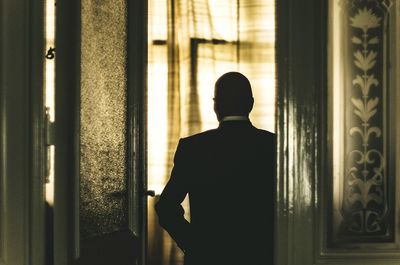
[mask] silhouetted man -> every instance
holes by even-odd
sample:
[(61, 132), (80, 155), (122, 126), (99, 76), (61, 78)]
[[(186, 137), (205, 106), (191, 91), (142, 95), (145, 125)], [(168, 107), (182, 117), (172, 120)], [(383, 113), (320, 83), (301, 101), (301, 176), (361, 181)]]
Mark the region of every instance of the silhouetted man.
[[(275, 149), (275, 134), (254, 127), (248, 117), (254, 103), (250, 83), (244, 75), (236, 72), (230, 72), (220, 76), (215, 85), (214, 109), (220, 123), (218, 128), (185, 138), (180, 140), (175, 155), (173, 168), (170, 179), (162, 193), (156, 207), (160, 225), (165, 228), (185, 254), (185, 265), (242, 265), (273, 264), (274, 195)], [(181, 204), (187, 194), (189, 194), (191, 223), (184, 218), (184, 211)]]

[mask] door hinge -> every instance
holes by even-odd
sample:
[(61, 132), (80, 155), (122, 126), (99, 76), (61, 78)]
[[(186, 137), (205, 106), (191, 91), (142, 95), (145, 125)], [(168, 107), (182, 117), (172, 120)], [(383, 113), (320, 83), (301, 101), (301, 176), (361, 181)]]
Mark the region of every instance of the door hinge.
[(46, 107), (45, 114), (45, 140), (46, 146), (50, 146), (55, 144), (55, 122), (53, 122), (50, 120), (50, 116), (49, 109), (50, 108)]
[(45, 168), (45, 183), (49, 183), (50, 182), (50, 178), (52, 163), (52, 154), (51, 149), (55, 144), (55, 123), (50, 120), (50, 108), (46, 107), (45, 109), (44, 128), (44, 142), (45, 146), (44, 150), (45, 154), (44, 155), (46, 163)]

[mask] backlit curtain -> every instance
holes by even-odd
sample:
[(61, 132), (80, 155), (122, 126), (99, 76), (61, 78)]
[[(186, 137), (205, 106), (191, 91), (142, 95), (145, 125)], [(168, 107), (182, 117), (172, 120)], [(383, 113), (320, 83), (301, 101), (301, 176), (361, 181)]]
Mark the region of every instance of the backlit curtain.
[[(213, 97), (214, 83), (219, 76), (228, 71), (240, 71), (248, 77), (252, 85), (255, 103), (251, 118), (254, 125), (274, 132), (274, 106), (275, 102), (274, 67), (274, 0), (257, 1), (243, 0), (238, 1), (226, 0), (211, 1), (203, 0), (149, 0), (149, 44), (148, 85), (148, 166), (149, 188), (156, 190), (156, 194), (160, 193), (169, 177), (173, 158), (179, 138), (217, 127), (218, 122), (213, 111)], [(153, 206), (156, 198), (149, 201), (149, 264), (182, 264), (182, 254), (166, 233), (159, 228), (157, 219), (154, 215)], [(188, 214), (187, 201), (184, 205)]]

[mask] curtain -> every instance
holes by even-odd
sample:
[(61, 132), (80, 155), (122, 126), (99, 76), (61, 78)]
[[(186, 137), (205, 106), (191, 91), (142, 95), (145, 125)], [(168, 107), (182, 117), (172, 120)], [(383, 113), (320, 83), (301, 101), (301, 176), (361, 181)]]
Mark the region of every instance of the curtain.
[[(218, 122), (213, 111), (213, 103), (214, 83), (219, 76), (228, 71), (240, 71), (248, 77), (252, 85), (255, 103), (251, 118), (254, 125), (274, 132), (274, 105), (275, 100), (274, 69), (274, 0), (240, 0), (236, 1), (228, 0), (149, 0), (149, 44), (148, 85), (148, 165), (149, 188), (159, 194), (167, 181), (172, 167), (173, 156), (180, 138), (217, 127)], [(158, 226), (158, 221), (154, 214), (154, 198), (149, 200), (149, 264), (183, 264), (182, 254), (166, 232)], [(187, 199), (183, 204), (187, 214), (186, 218), (190, 219)]]
[(239, 0), (239, 45), (239, 56), (238, 63), (239, 71), (249, 78), (252, 85), (255, 102), (250, 118), (255, 126), (261, 128), (274, 132), (275, 130), (275, 14), (275, 1), (271, 0)]

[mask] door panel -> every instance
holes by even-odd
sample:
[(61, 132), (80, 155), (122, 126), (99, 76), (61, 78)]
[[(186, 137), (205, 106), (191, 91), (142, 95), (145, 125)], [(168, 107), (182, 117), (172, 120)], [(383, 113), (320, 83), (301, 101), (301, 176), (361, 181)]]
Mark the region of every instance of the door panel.
[(146, 52), (144, 44), (146, 28), (145, 1), (88, 1), (75, 1), (57, 3), (57, 46), (60, 51), (57, 56), (56, 77), (56, 115), (57, 119), (56, 132), (55, 225), (55, 264), (140, 264), (146, 235), (145, 221), (146, 213), (145, 194), (146, 186), (144, 165), (145, 151), (144, 111), (145, 107), (145, 64)]
[[(400, 157), (396, 149), (398, 145), (395, 135), (399, 135), (396, 126), (398, 117), (396, 109), (396, 78), (393, 76), (396, 70), (396, 57), (390, 55), (398, 52), (398, 48), (390, 43), (396, 42), (396, 29), (395, 12), (398, 8), (396, 2), (386, 1), (371, 3), (364, 1), (350, 4), (337, 1), (330, 1), (330, 22), (329, 40), (332, 48), (327, 51), (332, 56), (328, 64), (330, 68), (328, 79), (330, 83), (329, 106), (330, 114), (328, 122), (332, 125), (328, 131), (331, 135), (331, 147), (333, 170), (331, 180), (333, 184), (332, 191), (331, 208), (337, 214), (331, 215), (332, 225), (329, 245), (339, 247), (368, 243), (372, 246), (388, 248), (391, 243), (395, 243), (397, 218), (394, 213), (396, 188), (396, 167), (395, 162)], [(374, 243), (386, 243), (378, 246)]]
[(327, 154), (331, 172), (327, 172), (327, 193), (332, 195), (327, 197), (328, 221), (325, 228), (329, 231), (323, 250), (338, 258), (342, 257), (340, 253), (352, 249), (352, 258), (360, 261), (373, 260), (380, 264), (399, 262), (399, 236), (397, 207), (399, 198), (397, 194), (399, 189), (398, 177), (399, 173), (396, 163), (399, 159), (399, 148), (398, 105), (399, 98), (398, 87), (398, 56), (398, 19), (399, 7), (397, 1), (352, 1), (346, 2), (330, 1), (330, 24), (328, 39), (330, 44), (328, 66), (328, 131)]
[(398, 44), (398, 21), (399, 7), (397, 1), (295, 1), (289, 0), (278, 2), (277, 52), (278, 62), (278, 140), (277, 238), (277, 255), (276, 264), (398, 264), (399, 257), (398, 244), (398, 171), (396, 164), (399, 158), (398, 125), (398, 74), (399, 57)]

